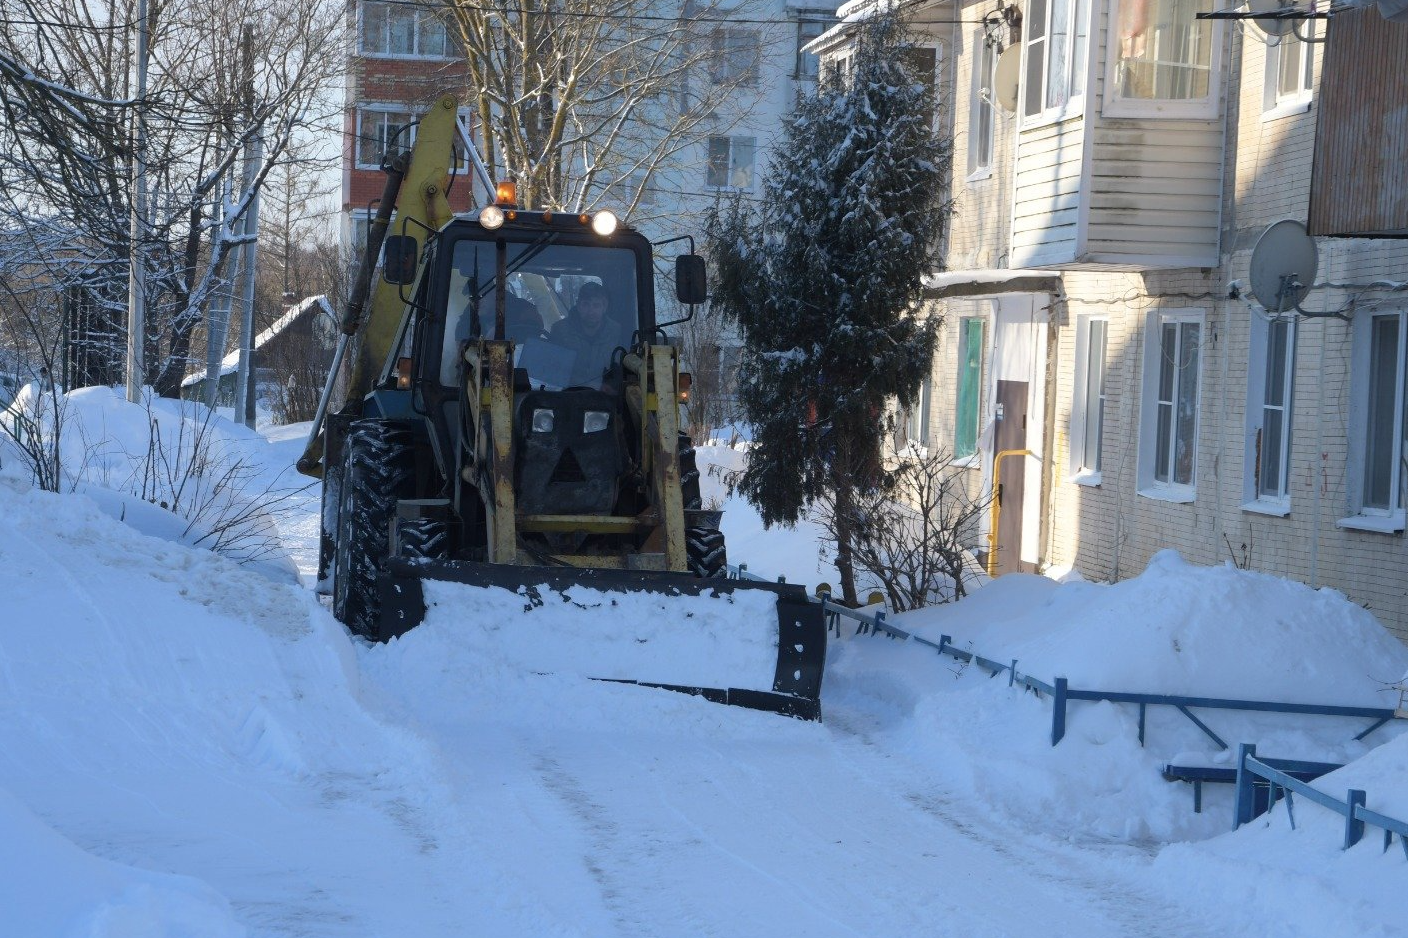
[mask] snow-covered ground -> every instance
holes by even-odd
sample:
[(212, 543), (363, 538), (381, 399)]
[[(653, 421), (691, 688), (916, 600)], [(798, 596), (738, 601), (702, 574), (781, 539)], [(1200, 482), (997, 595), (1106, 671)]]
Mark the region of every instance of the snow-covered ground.
[[(1377, 831), (1343, 852), (1339, 817), (1297, 799), (1294, 831), (1283, 808), (1232, 833), (1229, 786), (1207, 786), (1202, 814), (1193, 814), (1191, 790), (1160, 778), (1162, 763), (1227, 764), (1231, 758), (1175, 711), (1150, 710), (1146, 748), (1139, 747), (1133, 707), (1073, 702), (1065, 741), (1049, 746), (1050, 704), (915, 645), (864, 635), (832, 643), (823, 695), (824, 724), (804, 723), (639, 687), (598, 683), (522, 660), (527, 634), (506, 635), (521, 621), (503, 607), (469, 625), (444, 615), (383, 647), (352, 640), (310, 591), (317, 542), (317, 492), (289, 492), (277, 524), (283, 555), (243, 565), (191, 543), (191, 526), (88, 480), (75, 495), (36, 492), (19, 480), (12, 452), (0, 453), (0, 934), (22, 936), (805, 936), (1269, 936), (1292, 938), (1408, 935), (1408, 863), (1398, 845), (1382, 854)], [(1342, 596), (1228, 568), (1197, 569), (1164, 554), (1139, 578), (1111, 586), (1006, 576), (961, 603), (898, 617), (899, 625), (1082, 687), (1393, 706), (1383, 686), (1408, 671), (1408, 651)], [(1370, 808), (1408, 818), (1408, 741), (1395, 723), (1354, 744), (1366, 721), (1205, 712), (1201, 716), (1231, 743), (1256, 742), (1262, 755), (1351, 763), (1316, 784), (1326, 792), (1367, 789)], [(727, 503), (730, 559), (809, 585), (828, 576), (812, 531), (764, 532), (746, 508)], [(280, 492), (307, 428), (267, 428), (263, 437), (220, 422), (216, 430)], [(621, 606), (580, 609), (563, 642), (635, 640)], [(107, 426), (145, 424), (119, 402), (90, 393)], [(737, 461), (737, 451), (707, 448), (712, 463)]]

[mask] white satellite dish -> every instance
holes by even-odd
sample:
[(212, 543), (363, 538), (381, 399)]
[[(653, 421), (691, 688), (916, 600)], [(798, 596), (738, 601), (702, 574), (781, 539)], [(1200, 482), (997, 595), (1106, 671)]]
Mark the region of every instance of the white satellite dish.
[(1004, 111), (1014, 112), (1017, 106), (1020, 80), (1021, 54), (1019, 46), (1015, 44), (1007, 47), (999, 56), (994, 69), (993, 88), (993, 97)]
[[(1280, 37), (1288, 35), (1293, 30), (1297, 20), (1287, 18), (1285, 19), (1255, 19), (1254, 21), (1261, 30), (1269, 35)], [(1294, 4), (1285, 0), (1248, 0), (1248, 10), (1252, 13), (1273, 13), (1297, 9)]]
[(1258, 239), (1252, 253), (1249, 276), (1252, 295), (1269, 313), (1280, 313), (1295, 310), (1309, 293), (1318, 271), (1318, 254), (1314, 240), (1301, 222), (1285, 218), (1269, 226)]

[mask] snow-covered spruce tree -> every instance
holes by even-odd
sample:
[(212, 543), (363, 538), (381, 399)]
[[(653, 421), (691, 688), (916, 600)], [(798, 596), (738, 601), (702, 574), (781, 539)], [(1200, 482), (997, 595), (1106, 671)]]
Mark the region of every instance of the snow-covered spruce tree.
[[(943, 193), (952, 146), (934, 133), (935, 94), (907, 64), (912, 43), (899, 17), (884, 12), (858, 26), (853, 70), (847, 80), (825, 82), (818, 96), (802, 100), (789, 119), (756, 205), (737, 199), (715, 211), (708, 224), (708, 250), (715, 268), (712, 304), (739, 325), (744, 341), (738, 399), (756, 443), (737, 487), (760, 512), (765, 524), (793, 524), (821, 495), (829, 495), (844, 520), (856, 492), (885, 484), (881, 442), (888, 429), (887, 400), (912, 404), (933, 357), (937, 323), (917, 316), (921, 274), (932, 268), (934, 251), (951, 208)], [(834, 533), (843, 599), (856, 602), (852, 545), (855, 532), (843, 522)]]

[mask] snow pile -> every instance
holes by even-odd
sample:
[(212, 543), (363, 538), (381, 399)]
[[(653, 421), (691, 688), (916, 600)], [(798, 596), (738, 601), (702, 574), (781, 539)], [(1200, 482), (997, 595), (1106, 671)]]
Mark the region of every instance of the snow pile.
[[(198, 402), (157, 398), (148, 391), (141, 405), (129, 402), (115, 388), (89, 387), (55, 395), (30, 382), (0, 416), (5, 426), (15, 428), (32, 452), (42, 452), (51, 465), (57, 465), (57, 490), (85, 492), (111, 515), (150, 535), (210, 549), (255, 566), (274, 578), (292, 579), (296, 574), (279, 541), (272, 519), (308, 490), (308, 481), (294, 473), (291, 466), (271, 467), (264, 459), (267, 441), (254, 431), (222, 418)], [(32, 465), (12, 436), (0, 433), (0, 474), (29, 479)]]
[(1332, 589), (1315, 590), (1294, 581), (1226, 566), (1203, 568), (1186, 563), (1172, 550), (1158, 553), (1140, 576), (1111, 585), (1082, 582), (1057, 585), (1038, 577), (1020, 585), (1005, 577), (1001, 587), (975, 596), (972, 602), (940, 607), (905, 618), (906, 627), (935, 640), (941, 632), (950, 634), (955, 644), (1004, 662), (1017, 657), (1020, 670), (1047, 681), (1063, 675), (1073, 688), (1373, 707), (1392, 707), (1386, 687), (1408, 664), (1408, 651), (1369, 612)]
[(545, 586), (514, 592), (500, 587), (476, 587), (428, 580), (423, 585), (427, 611), (423, 629), (447, 631), (469, 651), (481, 670), (507, 669), (514, 672), (568, 674), (591, 679), (626, 679), (700, 687), (772, 690), (777, 660), (776, 596), (768, 591), (747, 589), (697, 596), (609, 592), (578, 585), (559, 593)]
[[(1170, 841), (1205, 840), (1205, 844), (1165, 849), (1158, 858), (1155, 875), (1179, 884), (1196, 883), (1221, 894), (1233, 909), (1255, 888), (1260, 901), (1240, 911), (1252, 933), (1273, 915), (1321, 903), (1309, 934), (1402, 935), (1380, 923), (1408, 914), (1408, 897), (1388, 883), (1402, 880), (1405, 859), (1398, 849), (1381, 858), (1377, 844), (1341, 854), (1342, 818), (1297, 800), (1297, 830), (1292, 832), (1283, 811), (1231, 835), (1232, 785), (1204, 785), (1202, 814), (1193, 813), (1191, 786), (1162, 779), (1164, 764), (1234, 766), (1237, 743), (1255, 743), (1261, 756), (1350, 764), (1315, 784), (1342, 799), (1348, 786), (1369, 790), (1371, 808), (1408, 820), (1408, 737), (1396, 721), (1355, 742), (1371, 720), (1202, 709), (1193, 712), (1230, 745), (1225, 751), (1172, 707), (1148, 707), (1145, 746), (1139, 745), (1138, 706), (1071, 700), (1064, 741), (1050, 746), (1051, 703), (913, 643), (861, 637), (833, 646), (824, 703), (854, 709), (886, 747), (911, 760), (941, 788), (983, 805), (991, 817), (1082, 844), (1130, 843), (1151, 854)], [(935, 641), (946, 633), (955, 644), (1047, 680), (1064, 675), (1072, 688), (1391, 708), (1397, 702), (1383, 681), (1408, 665), (1408, 651), (1366, 611), (1335, 592), (1229, 567), (1201, 568), (1165, 551), (1138, 577), (1111, 586), (1013, 575), (996, 580), (962, 602), (895, 617), (896, 625)], [(1336, 913), (1358, 923), (1329, 927)]]

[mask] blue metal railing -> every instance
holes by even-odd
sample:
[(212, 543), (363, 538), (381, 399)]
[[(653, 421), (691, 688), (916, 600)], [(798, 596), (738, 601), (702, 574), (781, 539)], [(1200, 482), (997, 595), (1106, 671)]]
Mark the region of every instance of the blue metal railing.
[[(854, 634), (882, 634), (890, 638), (910, 641), (960, 661), (974, 664), (993, 677), (1006, 671), (1009, 686), (1017, 686), (1041, 696), (1046, 695), (1052, 698), (1051, 746), (1055, 746), (1064, 738), (1070, 701), (1103, 701), (1138, 704), (1138, 738), (1141, 746), (1145, 744), (1147, 711), (1150, 706), (1166, 706), (1176, 709), (1224, 751), (1229, 746), (1218, 734), (1193, 712), (1191, 708), (1366, 718), (1374, 721), (1353, 737), (1358, 742), (1395, 717), (1396, 710), (1381, 708), (1152, 694), (1071, 688), (1066, 677), (1058, 677), (1049, 683), (1019, 671), (1017, 658), (1006, 664), (983, 656), (974, 651), (955, 647), (950, 636), (942, 634), (938, 642), (911, 633), (888, 622), (884, 610), (866, 613), (832, 602), (828, 594), (823, 594), (816, 600), (822, 604), (829, 631), (840, 637), (842, 618), (857, 622)], [(786, 582), (781, 576), (774, 581), (748, 572), (746, 563), (728, 569), (729, 577), (768, 582)]]
[(1396, 833), (1404, 853), (1408, 859), (1408, 823), (1367, 808), (1367, 793), (1360, 789), (1348, 789), (1345, 801), (1325, 793), (1273, 766), (1257, 758), (1254, 744), (1239, 745), (1237, 766), (1233, 829), (1252, 820), (1256, 813), (1254, 806), (1254, 786), (1258, 778), (1265, 780), (1270, 790), (1266, 802), (1268, 814), (1278, 799), (1278, 790), (1284, 797), (1290, 826), (1295, 829), (1293, 792), (1342, 816), (1345, 820), (1342, 850), (1352, 847), (1363, 838), (1366, 824), (1383, 830), (1383, 852), (1388, 850)]

